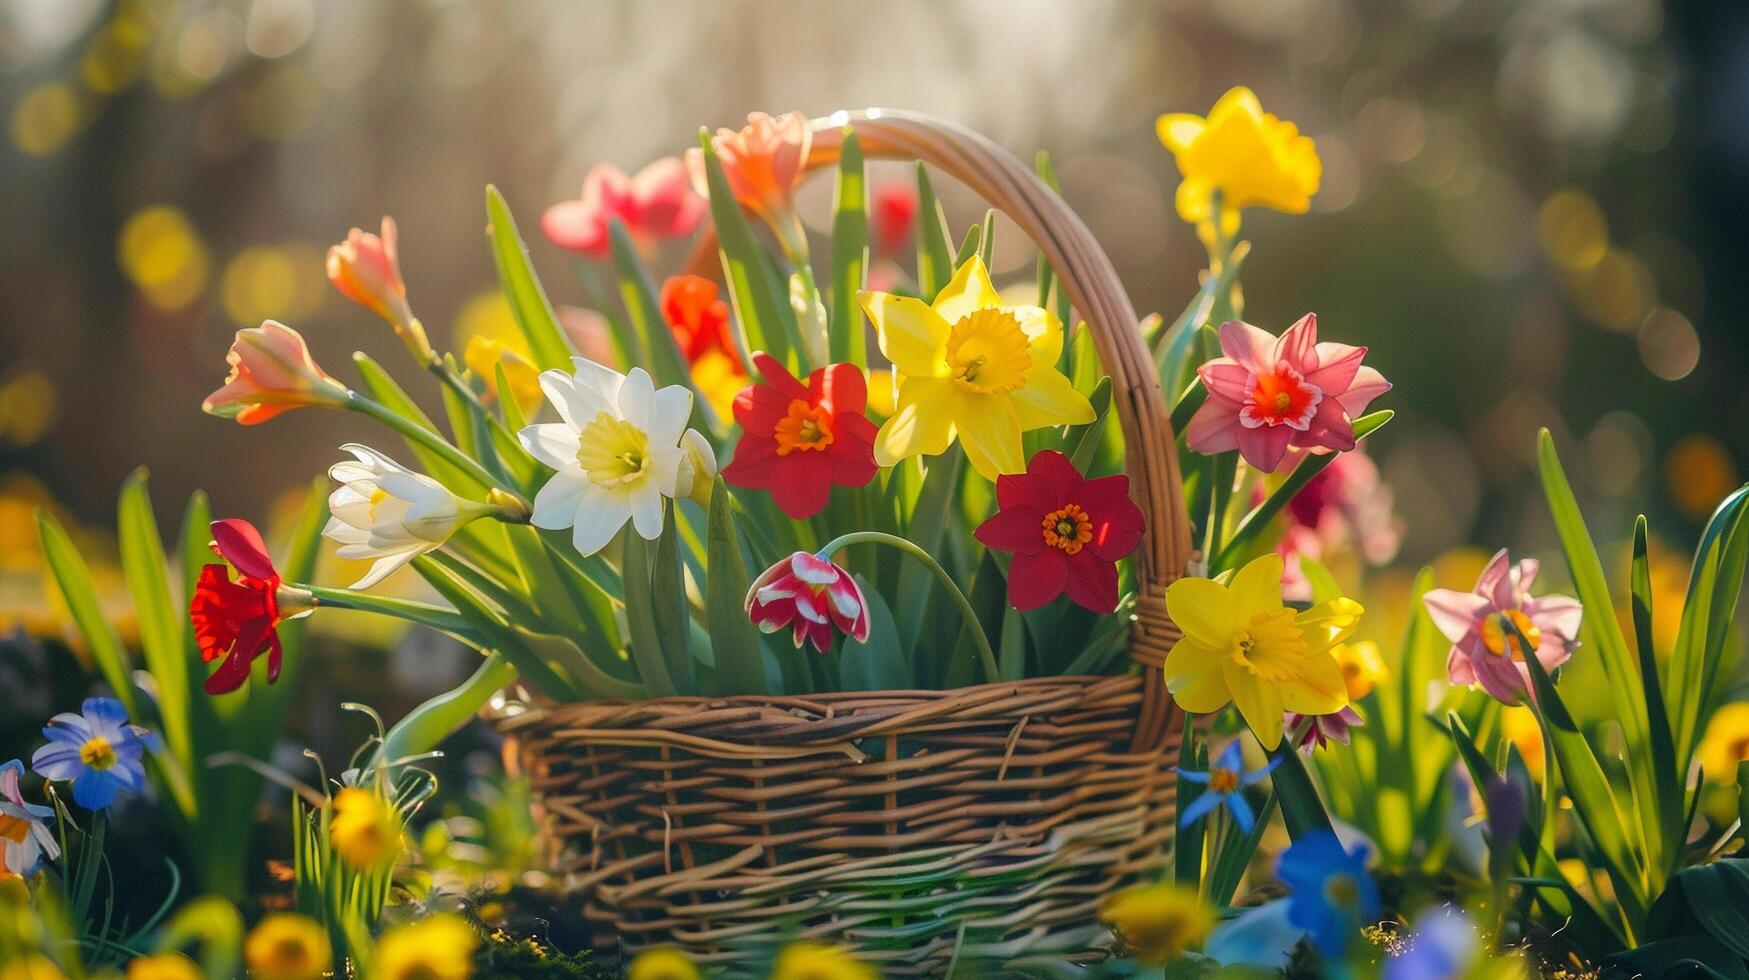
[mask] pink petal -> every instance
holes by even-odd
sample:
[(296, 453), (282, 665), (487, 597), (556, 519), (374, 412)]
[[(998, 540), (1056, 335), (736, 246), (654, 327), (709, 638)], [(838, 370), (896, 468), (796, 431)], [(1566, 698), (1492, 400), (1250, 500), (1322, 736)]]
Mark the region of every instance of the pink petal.
[(1238, 448), (1238, 438), (1242, 426), (1239, 419), (1238, 406), (1212, 395), (1195, 413), (1186, 430), (1186, 442), (1192, 450), (1207, 455), (1212, 455)]
[(541, 226), (548, 239), (557, 246), (585, 253), (594, 257), (605, 256), (608, 244), (605, 222), (599, 214), (581, 200), (570, 200), (553, 205), (542, 215)]
[(1447, 589), (1432, 589), (1423, 595), (1423, 602), (1432, 621), (1444, 636), (1455, 643), (1478, 627), (1482, 619), (1492, 607), (1487, 599), (1476, 594)]
[(1576, 599), (1563, 595), (1549, 595), (1527, 601), (1524, 606), (1524, 611), (1545, 637), (1556, 636), (1562, 639), (1564, 645), (1578, 637), (1583, 615), (1583, 605)]
[(1292, 438), (1293, 445), (1304, 448), (1319, 449), (1345, 452), (1354, 448), (1356, 441), (1351, 423), (1337, 402), (1326, 398), (1318, 404), (1304, 431), (1296, 431)]
[(1228, 321), (1219, 327), (1219, 337), (1222, 350), (1227, 356), (1252, 373), (1261, 374), (1267, 372), (1274, 367), (1273, 352), (1276, 338), (1262, 329), (1241, 321)]
[[(1510, 559), (1507, 549), (1501, 549), (1490, 560), (1480, 575), (1477, 584), (1473, 590), (1475, 594), (1488, 598), (1491, 602), (1495, 600), (1499, 583), (1507, 577)], [(1511, 607), (1510, 596), (1506, 604), (1495, 603), (1503, 608)]]
[(1243, 402), (1251, 397), (1255, 382), (1253, 375), (1236, 361), (1226, 358), (1218, 358), (1205, 363), (1198, 368), (1198, 375), (1205, 387), (1214, 395), (1237, 402)]
[(1488, 655), (1475, 659), (1473, 663), (1479, 683), (1489, 695), (1508, 705), (1515, 705), (1521, 702), (1528, 689), (1528, 669), (1508, 658)]
[(1286, 453), (1294, 430), (1286, 426), (1278, 426), (1254, 428), (1239, 427), (1237, 433), (1238, 449), (1247, 463), (1262, 472), (1275, 472)]
[(1449, 682), (1456, 686), (1472, 686), (1478, 682), (1470, 659), (1459, 646), (1453, 645), (1448, 654), (1447, 670)]
[[(1303, 376), (1308, 375), (1319, 366), (1316, 357), (1317, 320), (1315, 313), (1308, 313), (1296, 322), (1275, 341), (1272, 361), (1285, 361)], [(1327, 392), (1333, 389), (1325, 388)]]
[(1368, 348), (1335, 343), (1321, 343), (1316, 346), (1315, 357), (1317, 364), (1315, 369), (1306, 373), (1306, 380), (1316, 385), (1332, 397), (1339, 397), (1349, 390)]
[(803, 582), (816, 586), (828, 586), (833, 584), (840, 578), (840, 570), (830, 561), (818, 555), (807, 552), (798, 552), (791, 556), (790, 565), (792, 573)]
[(1352, 417), (1357, 417), (1365, 412), (1366, 407), (1372, 400), (1388, 391), (1392, 386), (1376, 369), (1363, 365), (1357, 369), (1356, 375), (1347, 390), (1335, 396)]
[(1530, 591), (1540, 572), (1540, 562), (1534, 558), (1520, 559), (1512, 574), (1513, 585), (1516, 593), (1522, 597)]

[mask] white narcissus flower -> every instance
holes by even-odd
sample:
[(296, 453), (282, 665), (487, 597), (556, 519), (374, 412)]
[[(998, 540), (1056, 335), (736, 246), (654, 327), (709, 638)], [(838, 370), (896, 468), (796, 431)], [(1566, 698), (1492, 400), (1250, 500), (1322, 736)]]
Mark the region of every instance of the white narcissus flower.
[(428, 476), (412, 471), (374, 450), (354, 443), (340, 447), (357, 459), (334, 464), (328, 474), (342, 484), (329, 496), (330, 519), (322, 534), (339, 543), (338, 557), (349, 560), (376, 559), (372, 568), (350, 588), (362, 589), (371, 587), (418, 556), (439, 548), (462, 524), (494, 511), (493, 505), (462, 499)]
[(655, 389), (649, 374), (637, 367), (625, 375), (588, 359), (573, 357), (574, 374), (549, 369), (540, 376), (541, 387), (564, 421), (526, 426), (518, 435), (522, 445), (534, 456), (557, 472), (536, 495), (531, 523), (543, 529), (573, 528), (573, 544), (582, 555), (592, 555), (608, 544), (629, 519), (641, 537), (653, 541), (662, 533), (665, 500), (693, 493), (695, 472), (707, 480), (715, 475), (715, 459), (707, 441), (685, 427), (692, 409), (692, 392), (678, 385)]

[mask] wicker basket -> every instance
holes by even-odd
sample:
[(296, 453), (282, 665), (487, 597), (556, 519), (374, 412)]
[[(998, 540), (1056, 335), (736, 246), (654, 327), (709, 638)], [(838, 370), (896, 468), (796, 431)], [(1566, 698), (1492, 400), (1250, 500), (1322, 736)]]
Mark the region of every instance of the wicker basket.
[(1018, 160), (992, 142), (954, 125), (910, 113), (872, 110), (816, 122), (809, 169), (836, 162), (843, 125), (853, 126), (867, 155), (923, 160), (957, 179), (1011, 217), (1054, 264), (1112, 379), (1134, 497), (1149, 521), (1137, 562), (1141, 595), (1130, 650), (1141, 669), (1119, 676), (1042, 678), (952, 690), (659, 699), (535, 708), (502, 722), (531, 777), (557, 870), (579, 898), (603, 952), (672, 945), (731, 974), (760, 960), (780, 932), (844, 946), (891, 976), (944, 976), (955, 962), (1015, 960), (1034, 955), (1097, 959), (1111, 938), (1096, 918), (1101, 898), (1160, 869), (1175, 822), (1175, 762), (1183, 723), (1158, 672), (1177, 631), (1164, 611), (1163, 587), (1183, 571), (1191, 548), (1167, 407), (1131, 307), (1112, 266), (1078, 218)]

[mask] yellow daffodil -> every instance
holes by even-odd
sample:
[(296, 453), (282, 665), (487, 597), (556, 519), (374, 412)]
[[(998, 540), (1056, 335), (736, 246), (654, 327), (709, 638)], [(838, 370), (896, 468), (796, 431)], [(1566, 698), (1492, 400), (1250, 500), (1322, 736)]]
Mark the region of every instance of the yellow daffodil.
[(1101, 907), (1101, 919), (1120, 933), (1131, 956), (1143, 964), (1158, 965), (1176, 958), (1188, 947), (1200, 944), (1208, 935), (1215, 923), (1215, 916), (1196, 891), (1169, 882), (1126, 890), (1108, 898)]
[(1387, 677), (1388, 673), (1377, 643), (1368, 640), (1336, 645), (1331, 651), (1341, 671), (1351, 702), (1358, 701), (1372, 691), (1376, 685)]
[(1352, 634), (1362, 613), (1361, 605), (1343, 597), (1300, 612), (1283, 604), (1280, 584), (1284, 566), (1281, 556), (1269, 553), (1240, 568), (1228, 584), (1205, 578), (1183, 578), (1169, 585), (1166, 595), (1168, 612), (1184, 633), (1168, 653), (1163, 672), (1170, 691), (1186, 712), (1209, 713), (1234, 703), (1265, 749), (1274, 749), (1282, 739), (1284, 710), (1309, 715), (1331, 714), (1348, 705), (1347, 685), (1331, 649)]
[(958, 438), (972, 466), (986, 479), (1025, 471), (1021, 432), (1042, 427), (1091, 422), (1095, 414), (1090, 404), (1055, 367), (1063, 344), (1063, 327), (1054, 314), (1036, 307), (1006, 306), (995, 291), (983, 262), (973, 255), (932, 303), (887, 293), (864, 291), (858, 298), (877, 330), (880, 348), (901, 378), (895, 411), (879, 429), (873, 450), (877, 462), (885, 468), (911, 456), (941, 454)]
[(376, 868), (399, 853), (402, 841), (399, 819), (390, 803), (375, 791), (355, 787), (345, 787), (333, 797), (329, 836), (333, 847), (348, 864), (361, 871)]
[(1258, 205), (1289, 213), (1304, 213), (1320, 184), (1321, 164), (1312, 138), (1300, 134), (1295, 124), (1264, 112), (1256, 95), (1246, 87), (1234, 87), (1217, 102), (1206, 118), (1180, 113), (1161, 115), (1156, 123), (1160, 142), (1173, 153), (1183, 179), (1175, 197), (1180, 218), (1196, 225), (1214, 221), (1214, 194), (1220, 192), (1222, 233), (1230, 235), (1237, 231), (1239, 209)]
[(1713, 716), (1707, 727), (1699, 748), (1699, 757), (1707, 779), (1725, 783), (1735, 783), (1740, 762), (1749, 760), (1749, 702), (1737, 702), (1722, 706)]
[(321, 924), (306, 916), (282, 912), (268, 914), (247, 936), (244, 946), (244, 957), (252, 976), (260, 980), (318, 980), (332, 967), (331, 949), (326, 931)]
[(859, 962), (840, 948), (809, 942), (798, 942), (790, 945), (781, 952), (773, 967), (770, 980), (875, 980), (878, 976), (875, 970)]
[(473, 972), (472, 954), (479, 941), (475, 931), (455, 915), (441, 914), (389, 929), (379, 939), (375, 953), (375, 975), (382, 980), (466, 980)]
[(691, 960), (679, 951), (669, 948), (656, 948), (639, 953), (631, 962), (628, 972), (628, 980), (701, 980), (701, 972)]
[(175, 952), (166, 952), (153, 955), (137, 957), (129, 962), (125, 980), (202, 980), (203, 974), (199, 966), (186, 956)]

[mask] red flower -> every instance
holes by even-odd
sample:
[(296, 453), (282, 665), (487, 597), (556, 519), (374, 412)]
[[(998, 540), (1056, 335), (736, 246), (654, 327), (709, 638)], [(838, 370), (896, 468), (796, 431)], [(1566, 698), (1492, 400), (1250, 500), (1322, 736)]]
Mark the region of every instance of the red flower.
[(215, 550), (240, 572), (240, 578), (232, 582), (227, 565), (218, 563), (203, 565), (189, 609), (202, 661), (225, 660), (205, 681), (204, 688), (211, 695), (237, 690), (248, 678), (253, 660), (263, 652), (268, 653), (268, 682), (277, 680), (284, 651), (276, 629), (282, 618), (278, 598), (281, 578), (273, 566), (258, 530), (242, 519), (226, 519), (211, 523)]
[(684, 274), (668, 278), (663, 284), (659, 299), (661, 309), (679, 348), (689, 364), (694, 364), (711, 351), (720, 351), (740, 366), (740, 358), (729, 331), (729, 306), (719, 295), (717, 284), (698, 275)]
[(765, 571), (751, 586), (745, 601), (745, 611), (762, 632), (774, 632), (790, 626), (795, 647), (800, 648), (806, 640), (822, 653), (829, 651), (834, 627), (859, 642), (866, 642), (871, 631), (865, 598), (854, 577), (821, 555), (799, 551)]
[(769, 354), (754, 354), (754, 362), (765, 381), (743, 389), (734, 400), (733, 413), (744, 433), (736, 447), (733, 461), (721, 472), (726, 481), (742, 487), (768, 490), (783, 513), (799, 520), (815, 515), (827, 504), (832, 486), (864, 487), (879, 471), (871, 450), (877, 426), (864, 415), (867, 395), (865, 379), (860, 368), (848, 363), (833, 364), (812, 372), (805, 387)]
[(1146, 521), (1128, 494), (1128, 476), (1119, 475), (1087, 480), (1062, 452), (1047, 450), (1034, 454), (1025, 473), (1000, 475), (996, 484), (999, 512), (981, 524), (974, 535), (989, 548), (1015, 554), (1008, 578), (1010, 602), (1020, 611), (1034, 610), (1066, 592), (1071, 600), (1096, 613), (1114, 612), (1118, 602), (1116, 562), (1138, 547)]
[(916, 188), (906, 183), (896, 183), (883, 186), (874, 192), (872, 205), (875, 245), (880, 254), (893, 255), (899, 252), (909, 240), (918, 207)]

